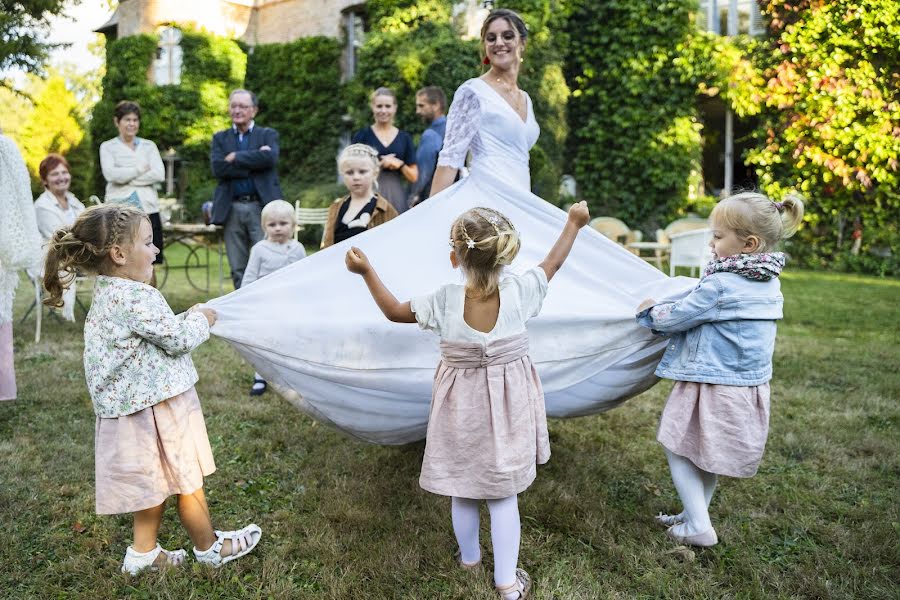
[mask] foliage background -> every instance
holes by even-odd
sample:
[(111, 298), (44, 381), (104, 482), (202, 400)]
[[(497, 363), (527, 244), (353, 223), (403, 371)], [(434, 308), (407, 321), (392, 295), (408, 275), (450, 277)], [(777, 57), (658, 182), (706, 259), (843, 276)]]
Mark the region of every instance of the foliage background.
[(344, 127), (342, 118), (345, 111), (344, 86), (339, 83), (341, 77), (340, 62), (342, 45), (339, 40), (319, 36), (304, 38), (290, 43), (259, 45), (248, 57), (245, 87), (257, 94), (260, 106), (259, 121), (267, 126), (275, 128), (280, 134), (279, 170), (282, 177), (295, 185), (304, 186), (336, 178), (335, 158), (338, 150), (338, 141)]
[(693, 18), (694, 0), (672, 0), (652, 2), (572, 0), (568, 5), (566, 31), (568, 38), (564, 60), (565, 77), (573, 93), (568, 105), (570, 134), (567, 142), (580, 192), (594, 213), (619, 217), (632, 226), (652, 231), (684, 212), (689, 200), (689, 182), (699, 175), (701, 133), (696, 102), (697, 85), (678, 59), (695, 28)]
[[(849, 1), (793, 0), (788, 2), (767, 0), (760, 2), (770, 19), (771, 39), (754, 57), (766, 81), (757, 92), (761, 106), (762, 123), (756, 133), (757, 143), (746, 159), (756, 167), (763, 191), (777, 198), (796, 188), (808, 199), (806, 225), (792, 246), (794, 254), (812, 267), (835, 266), (846, 269), (898, 274), (900, 269), (896, 255), (900, 214), (900, 49), (900, 13), (897, 2), (886, 0)], [(858, 236), (861, 253), (850, 251)]]

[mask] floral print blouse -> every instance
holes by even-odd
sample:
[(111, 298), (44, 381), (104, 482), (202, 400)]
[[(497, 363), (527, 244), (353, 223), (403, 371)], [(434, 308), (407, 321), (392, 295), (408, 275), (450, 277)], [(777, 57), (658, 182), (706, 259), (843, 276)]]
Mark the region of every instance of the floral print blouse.
[(204, 315), (198, 312), (175, 315), (159, 291), (149, 285), (119, 277), (97, 276), (92, 303), (85, 324), (84, 366), (86, 379), (96, 415), (102, 418), (115, 418), (137, 412), (190, 389), (199, 379), (189, 353), (209, 338), (209, 325)]

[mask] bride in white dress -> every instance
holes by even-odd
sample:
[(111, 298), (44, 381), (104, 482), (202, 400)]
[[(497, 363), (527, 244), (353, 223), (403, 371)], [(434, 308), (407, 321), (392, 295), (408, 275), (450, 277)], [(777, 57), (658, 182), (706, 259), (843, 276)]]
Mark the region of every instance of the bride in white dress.
[[(344, 256), (350, 242), (341, 242), (209, 304), (219, 315), (211, 332), (227, 340), (269, 381), (301, 410), (355, 437), (375, 443), (400, 444), (425, 438), (433, 375), (439, 359), (438, 342), (427, 332), (385, 321), (361, 279), (344, 269)], [(475, 206), (491, 207), (507, 215), (522, 236), (522, 248), (511, 270), (525, 270), (541, 261), (566, 219), (565, 212), (530, 193), (529, 150), (540, 134), (529, 96), (517, 87), (516, 78), (527, 31), (504, 18), (493, 20), (489, 16), (482, 33), (483, 49), (492, 68), (481, 77), (466, 81), (457, 89), (448, 116), (445, 139), (429, 200), (391, 221), (351, 239), (378, 265), (381, 278), (401, 300), (429, 293), (446, 283), (461, 280), (449, 263), (449, 228), (458, 215)], [(662, 298), (686, 292), (694, 280), (672, 279), (591, 229), (584, 227), (564, 268), (555, 278), (539, 317), (529, 322), (531, 355), (543, 382), (548, 417), (582, 416), (608, 410), (657, 382), (653, 373), (667, 342), (635, 324), (635, 308), (644, 297)], [(469, 151), (472, 157), (469, 176), (450, 186)]]

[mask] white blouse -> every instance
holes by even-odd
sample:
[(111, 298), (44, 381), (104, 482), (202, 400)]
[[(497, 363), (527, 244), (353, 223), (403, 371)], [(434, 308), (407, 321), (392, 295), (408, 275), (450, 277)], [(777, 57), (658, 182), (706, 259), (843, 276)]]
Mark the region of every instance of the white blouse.
[[(100, 146), (100, 158), (102, 173), (107, 182), (106, 193), (106, 200), (114, 199), (121, 200), (136, 192), (146, 214), (159, 213), (159, 200), (155, 185), (164, 181), (165, 177), (164, 165), (157, 147), (154, 142), (141, 138), (135, 138), (136, 148), (133, 150), (118, 137), (103, 142)], [(151, 168), (146, 171), (142, 170), (147, 164)]]
[(520, 276), (510, 275), (503, 278), (499, 284), (500, 306), (496, 323), (490, 332), (482, 332), (474, 329), (464, 321), (465, 286), (461, 284), (448, 284), (429, 295), (411, 299), (411, 307), (421, 328), (433, 331), (446, 341), (486, 344), (492, 341), (526, 332), (526, 322), (539, 314), (548, 286), (546, 274), (542, 267), (534, 267)]
[(45, 243), (49, 241), (58, 228), (72, 225), (79, 214), (85, 210), (85, 206), (70, 192), (66, 193), (68, 208), (64, 210), (60, 206), (56, 197), (50, 191), (46, 190), (35, 200), (34, 206), (39, 232)]

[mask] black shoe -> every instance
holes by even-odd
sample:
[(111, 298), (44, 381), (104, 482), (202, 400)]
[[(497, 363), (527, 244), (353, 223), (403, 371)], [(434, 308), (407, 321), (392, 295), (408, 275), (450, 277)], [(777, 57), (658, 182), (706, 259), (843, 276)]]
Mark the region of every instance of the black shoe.
[(267, 389), (267, 383), (264, 379), (256, 378), (250, 390), (250, 396), (259, 396), (265, 393)]

